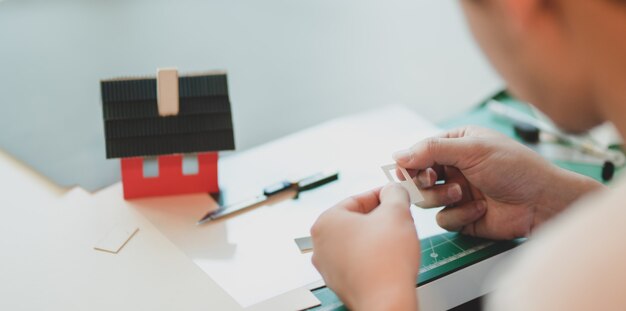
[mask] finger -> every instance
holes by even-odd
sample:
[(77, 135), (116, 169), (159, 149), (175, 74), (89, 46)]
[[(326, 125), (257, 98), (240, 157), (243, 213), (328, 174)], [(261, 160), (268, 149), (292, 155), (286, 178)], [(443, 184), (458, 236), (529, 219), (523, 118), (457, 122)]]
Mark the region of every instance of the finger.
[[(413, 180), (419, 188), (428, 188), (434, 186), (437, 181), (438, 176), (437, 172), (432, 168), (428, 168), (424, 170), (407, 169), (407, 173)], [(401, 170), (397, 167), (396, 174), (398, 180), (402, 181), (406, 179)], [(437, 166), (439, 170), (443, 170), (443, 167)]]
[(409, 196), (408, 192), (400, 185), (396, 183), (389, 183), (381, 190), (380, 195), (380, 204), (377, 211), (386, 212), (408, 211), (410, 207), (410, 203)]
[(446, 166), (440, 165), (435, 165), (431, 168), (435, 171), (436, 175), (436, 181), (446, 181), (448, 177), (446, 173)]
[(430, 208), (450, 205), (458, 202), (462, 200), (463, 196), (463, 192), (461, 186), (457, 183), (451, 183), (447, 184), (439, 185), (426, 189), (420, 189), (420, 192), (425, 200), (417, 204), (419, 207), (426, 208)]
[[(408, 169), (407, 170), (407, 171), (409, 175), (412, 178), (416, 177), (420, 170)], [(403, 177), (402, 173), (398, 167), (396, 170), (396, 175), (399, 177), (397, 178), (401, 178), (402, 175)]]
[(463, 198), (459, 201), (464, 202), (470, 202), (476, 200), (482, 199), (484, 198), (478, 190), (474, 187), (472, 187), (470, 183), (465, 176), (459, 169), (449, 166), (445, 168), (446, 178), (446, 182), (451, 184), (456, 183), (461, 185)]
[(381, 188), (377, 188), (372, 190), (350, 197), (344, 200), (339, 203), (333, 208), (343, 210), (365, 214), (368, 213), (378, 206), (380, 203), (379, 197), (381, 192)]
[[(396, 175), (396, 176), (398, 179), (398, 180), (402, 181), (406, 179), (403, 173), (399, 167), (397, 167), (395, 171)], [(417, 170), (407, 170), (408, 175), (412, 178), (413, 178), (421, 171)]]
[(399, 151), (393, 154), (393, 157), (396, 161), (398, 165), (408, 169), (417, 169), (422, 170), (437, 164), (456, 167), (460, 169), (465, 169), (473, 164), (474, 155), (482, 155), (481, 144), (475, 139), (465, 137), (457, 138), (447, 138), (433, 137), (417, 143), (409, 149)]
[(416, 177), (416, 183), (418, 187), (420, 189), (433, 187), (437, 181), (438, 175), (436, 171), (432, 168), (427, 168), (427, 169), (419, 171), (419, 172)]
[(457, 232), (462, 230), (466, 226), (471, 224), (483, 217), (487, 209), (486, 201), (482, 200), (475, 200), (460, 206), (452, 207), (447, 207), (441, 210), (437, 215), (437, 223), (443, 228), (449, 231), (453, 231)]
[[(406, 169), (409, 176), (417, 181), (416, 184), (419, 187), (427, 188), (433, 186), (437, 181), (441, 180), (445, 180), (445, 167), (440, 165), (435, 165), (432, 167), (430, 167), (424, 170), (412, 169)], [(400, 169), (396, 169), (396, 175), (400, 181), (405, 179)], [(422, 178), (421, 180), (417, 178)]]

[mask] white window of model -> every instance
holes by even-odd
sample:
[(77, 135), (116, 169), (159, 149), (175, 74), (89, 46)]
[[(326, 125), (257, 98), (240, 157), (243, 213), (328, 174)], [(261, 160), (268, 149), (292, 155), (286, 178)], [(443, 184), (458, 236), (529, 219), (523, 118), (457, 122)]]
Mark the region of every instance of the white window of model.
[(143, 177), (146, 178), (155, 178), (159, 176), (159, 167), (158, 158), (156, 157), (144, 157), (142, 162), (143, 166)]
[(199, 163), (197, 154), (185, 154), (183, 155), (182, 164), (182, 171), (183, 175), (195, 175), (199, 173)]

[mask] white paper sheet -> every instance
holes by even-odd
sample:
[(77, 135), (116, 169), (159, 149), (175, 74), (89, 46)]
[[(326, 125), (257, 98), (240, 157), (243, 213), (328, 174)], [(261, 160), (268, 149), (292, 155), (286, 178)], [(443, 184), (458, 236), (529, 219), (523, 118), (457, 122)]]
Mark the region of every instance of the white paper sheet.
[(247, 311), (264, 311), (287, 310), (306, 310), (321, 305), (320, 300), (309, 290), (305, 288), (299, 288), (259, 303), (245, 309)]
[[(436, 134), (438, 130), (431, 124), (410, 111), (399, 107), (392, 107), (330, 122), (265, 145), (220, 160), (220, 185), (227, 193), (231, 203), (257, 195), (265, 186), (286, 178), (303, 177), (327, 168), (337, 168), (340, 172), (340, 180), (303, 194), (298, 199), (256, 209), (225, 220), (196, 227), (195, 222), (216, 205), (207, 195), (200, 195), (136, 200), (127, 203), (144, 214), (151, 222), (240, 304), (247, 307), (319, 280), (320, 276), (310, 262), (311, 254), (301, 254), (293, 239), (309, 235), (310, 227), (321, 213), (345, 197), (387, 183), (386, 178), (380, 170), (381, 164), (390, 162), (392, 152), (409, 146), (421, 139)], [(423, 210), (415, 208), (413, 211), (419, 233), (424, 237), (444, 231), (433, 221), (436, 210)]]

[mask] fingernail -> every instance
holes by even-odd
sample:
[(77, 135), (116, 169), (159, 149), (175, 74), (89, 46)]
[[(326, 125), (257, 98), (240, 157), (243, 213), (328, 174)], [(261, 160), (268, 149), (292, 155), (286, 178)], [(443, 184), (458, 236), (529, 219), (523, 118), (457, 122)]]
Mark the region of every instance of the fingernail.
[(427, 174), (418, 174), (418, 178), (421, 187), (427, 187), (431, 185), (430, 182), (430, 174), (426, 173)]
[(448, 195), (449, 199), (455, 202), (461, 199), (462, 197), (462, 191), (460, 185), (456, 184), (448, 189)]
[(392, 154), (392, 158), (396, 161), (408, 161), (410, 158), (411, 154), (409, 150), (406, 149), (404, 150), (397, 151)]
[(483, 214), (487, 208), (487, 204), (486, 201), (482, 200), (478, 201), (477, 201), (476, 205), (475, 203), (477, 214)]

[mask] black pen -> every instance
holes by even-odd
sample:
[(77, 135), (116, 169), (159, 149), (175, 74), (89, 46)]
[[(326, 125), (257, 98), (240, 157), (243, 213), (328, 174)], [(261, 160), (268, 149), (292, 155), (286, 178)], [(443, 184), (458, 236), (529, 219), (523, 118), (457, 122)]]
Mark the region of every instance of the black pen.
[(338, 179), (339, 175), (338, 171), (328, 171), (318, 173), (295, 182), (286, 181), (282, 181), (264, 188), (263, 194), (253, 198), (231, 205), (220, 206), (217, 210), (208, 213), (196, 223), (199, 225), (210, 221), (219, 219), (261, 204), (267, 201), (274, 196), (289, 190), (292, 190), (296, 192), (295, 198), (297, 198), (299, 193), (313, 189), (329, 183)]

